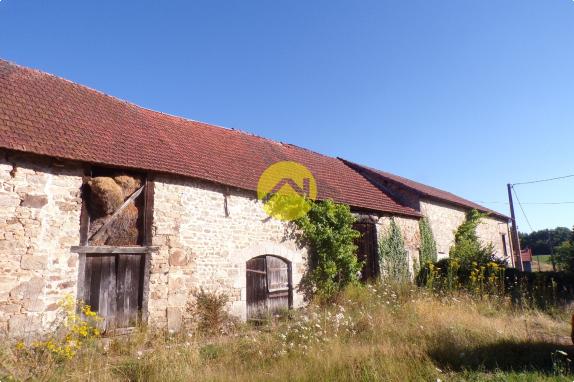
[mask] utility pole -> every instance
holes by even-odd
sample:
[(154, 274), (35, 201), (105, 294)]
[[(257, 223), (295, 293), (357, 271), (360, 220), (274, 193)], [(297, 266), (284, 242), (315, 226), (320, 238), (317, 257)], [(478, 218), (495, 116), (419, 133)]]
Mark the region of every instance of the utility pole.
[(512, 225), (512, 241), (515, 259), (516, 266), (520, 271), (524, 271), (521, 255), (521, 251), (520, 246), (517, 226), (516, 221), (514, 208), (513, 204), (512, 189), (512, 184), (507, 184), (509, 201), (511, 215)]

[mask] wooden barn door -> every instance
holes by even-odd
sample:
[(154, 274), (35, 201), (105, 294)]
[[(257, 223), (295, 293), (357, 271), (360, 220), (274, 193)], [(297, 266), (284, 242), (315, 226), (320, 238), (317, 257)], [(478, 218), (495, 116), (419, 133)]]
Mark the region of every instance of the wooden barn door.
[(247, 318), (250, 319), (267, 315), (267, 287), (266, 266), (265, 257), (256, 257), (248, 261), (246, 265), (246, 271), (247, 307)]
[(86, 254), (84, 301), (105, 320), (101, 323), (103, 331), (132, 327), (141, 319), (141, 313), (143, 293), (143, 275), (145, 263), (145, 256), (141, 254)]
[(363, 268), (361, 272), (361, 279), (364, 281), (378, 277), (379, 271), (378, 252), (376, 234), (376, 225), (372, 223), (354, 223), (353, 228), (362, 235), (356, 239), (355, 243), (358, 247), (357, 252), (357, 259), (364, 262)]
[(285, 260), (272, 256), (267, 255), (254, 258), (249, 260), (246, 265), (247, 312), (247, 319), (255, 319), (275, 314), (281, 311), (290, 308), (292, 304), (291, 300), (290, 265)]

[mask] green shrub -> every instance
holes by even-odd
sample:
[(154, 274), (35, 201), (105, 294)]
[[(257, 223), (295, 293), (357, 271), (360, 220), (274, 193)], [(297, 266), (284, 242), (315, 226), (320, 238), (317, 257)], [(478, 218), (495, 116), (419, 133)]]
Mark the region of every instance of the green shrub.
[(419, 260), (421, 268), (429, 262), (433, 263), (437, 261), (437, 251), (436, 242), (431, 228), (428, 219), (425, 217), (419, 220), (419, 228), (421, 237), (421, 241), (420, 256)]
[(496, 262), (493, 245), (492, 244), (484, 245), (479, 241), (476, 230), (482, 219), (487, 215), (478, 211), (473, 209), (466, 214), (466, 220), (460, 225), (455, 233), (455, 244), (450, 250), (449, 257), (458, 261), (462, 270), (469, 270), (477, 266), (484, 266), (491, 262)]
[(379, 262), (381, 266), (381, 274), (383, 278), (389, 281), (402, 283), (409, 280), (408, 259), (408, 252), (406, 251), (404, 241), (400, 229), (394, 220), (395, 219), (391, 219), (391, 223), (385, 235), (383, 235), (379, 241)]
[(309, 266), (300, 286), (308, 299), (313, 295), (320, 300), (328, 301), (332, 299), (336, 293), (347, 285), (357, 282), (359, 273), (362, 268), (362, 263), (357, 260), (356, 253), (357, 247), (353, 242), (360, 234), (351, 227), (355, 220), (348, 205), (337, 204), (330, 200), (316, 202), (311, 202), (311, 208), (305, 216), (296, 220), (295, 223), (302, 233), (301, 241), (310, 248)]

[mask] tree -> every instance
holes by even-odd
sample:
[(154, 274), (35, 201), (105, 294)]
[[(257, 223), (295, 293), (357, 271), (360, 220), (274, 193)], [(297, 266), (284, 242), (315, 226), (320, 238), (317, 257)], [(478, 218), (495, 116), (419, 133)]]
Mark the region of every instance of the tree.
[(554, 249), (556, 263), (561, 270), (574, 271), (574, 228), (570, 234), (569, 239), (564, 241)]
[(574, 243), (571, 241), (565, 241), (555, 248), (555, 258), (556, 264), (560, 270), (570, 271), (574, 271)]
[(531, 232), (530, 234), (524, 233), (519, 233), (521, 248), (530, 248), (535, 255), (542, 255), (551, 254), (552, 250), (551, 246), (557, 247), (562, 243), (569, 240), (574, 233), (574, 232), (566, 227), (558, 227), (554, 229), (545, 229)]
[(391, 219), (389, 229), (379, 242), (379, 256), (381, 267), (381, 276), (394, 282), (404, 282), (409, 280), (408, 259), (408, 253), (405, 248), (404, 241), (400, 229), (394, 220), (395, 219)]

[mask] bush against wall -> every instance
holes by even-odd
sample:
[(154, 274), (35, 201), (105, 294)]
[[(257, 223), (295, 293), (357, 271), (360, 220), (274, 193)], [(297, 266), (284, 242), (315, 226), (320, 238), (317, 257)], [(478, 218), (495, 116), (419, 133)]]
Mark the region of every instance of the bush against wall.
[(212, 335), (225, 334), (232, 330), (234, 324), (234, 320), (230, 316), (226, 308), (226, 306), (229, 301), (229, 296), (224, 293), (205, 291), (202, 287), (197, 290), (193, 290), (191, 294), (193, 298), (188, 304), (186, 309), (194, 319), (198, 333), (206, 335)]
[(419, 220), (419, 227), (421, 238), (420, 258), (419, 258), (421, 269), (428, 263), (433, 263), (437, 261), (437, 250), (436, 243), (428, 218), (424, 217)]
[(347, 205), (337, 204), (330, 200), (311, 202), (311, 207), (307, 214), (294, 222), (301, 231), (302, 235), (299, 240), (310, 248), (309, 267), (301, 282), (301, 289), (308, 299), (313, 295), (324, 301), (332, 299), (336, 293), (349, 284), (357, 282), (362, 265), (357, 259), (356, 255), (357, 247), (353, 241), (361, 235), (351, 226), (356, 221)]
[(404, 282), (409, 280), (408, 259), (408, 252), (406, 251), (404, 241), (400, 229), (394, 220), (392, 218), (390, 225), (386, 233), (379, 239), (379, 263), (381, 266), (381, 274), (383, 278), (395, 282)]
[(496, 260), (492, 243), (484, 246), (480, 241), (477, 234), (477, 228), (483, 218), (487, 215), (474, 209), (466, 213), (466, 219), (458, 228), (455, 233), (455, 243), (449, 252), (449, 257), (459, 262), (461, 268), (465, 269), (469, 269), (474, 266), (478, 266), (485, 265)]
[(465, 221), (459, 226), (455, 233), (455, 242), (450, 250), (448, 259), (444, 259), (438, 262), (428, 262), (422, 266), (417, 278), (418, 283), (431, 289), (444, 292), (462, 289), (478, 294), (500, 294), (504, 289), (504, 271), (505, 263), (495, 257), (493, 244), (483, 245), (480, 241), (477, 234), (477, 228), (481, 221), (487, 214), (472, 210), (467, 213)]
[(474, 261), (468, 266), (462, 266), (459, 260), (451, 258), (447, 258), (434, 263), (428, 263), (422, 268), (417, 277), (417, 283), (421, 286), (426, 287), (434, 292), (443, 293), (457, 292), (462, 290), (477, 296), (493, 295), (500, 296), (504, 295), (505, 285), (505, 265), (503, 261), (495, 262), (492, 261), (485, 264), (478, 264)]

